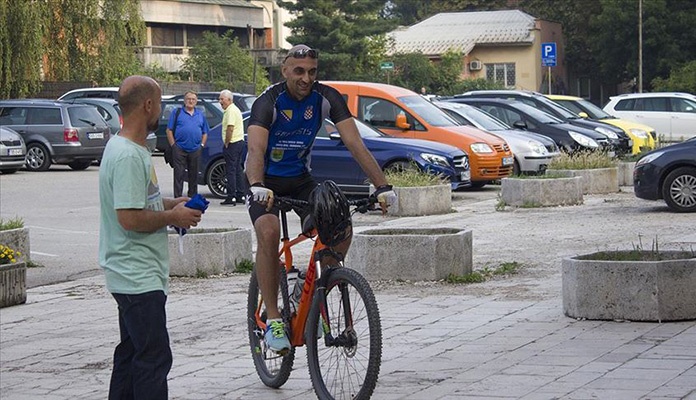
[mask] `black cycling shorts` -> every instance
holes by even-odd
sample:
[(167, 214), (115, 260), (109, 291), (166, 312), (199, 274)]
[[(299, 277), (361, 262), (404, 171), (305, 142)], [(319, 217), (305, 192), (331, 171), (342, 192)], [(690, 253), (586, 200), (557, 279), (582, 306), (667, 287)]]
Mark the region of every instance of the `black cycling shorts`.
[[(311, 193), (317, 186), (317, 184), (309, 173), (294, 177), (265, 176), (264, 181), (265, 187), (273, 191), (274, 196), (280, 196), (289, 197), (300, 200), (308, 201)], [(260, 216), (268, 214), (279, 215), (279, 211), (275, 206), (269, 211), (266, 210), (266, 206), (260, 204), (254, 201), (249, 190), (248, 197), (248, 208), (250, 217), (253, 225)], [(303, 222), (310, 213), (310, 209), (296, 211)]]

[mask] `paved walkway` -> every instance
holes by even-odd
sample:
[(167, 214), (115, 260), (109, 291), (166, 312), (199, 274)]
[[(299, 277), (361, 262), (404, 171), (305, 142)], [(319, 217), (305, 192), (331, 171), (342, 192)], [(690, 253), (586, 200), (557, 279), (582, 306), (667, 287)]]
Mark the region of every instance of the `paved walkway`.
[[(608, 238), (620, 224), (609, 219), (611, 215), (648, 225), (652, 209), (617, 215), (635, 200), (623, 194), (611, 199), (588, 198), (585, 205), (570, 209), (557, 208), (496, 213), (493, 200), (456, 207), (458, 212), (445, 216), (387, 220), (382, 223), (364, 219), (362, 224), (456, 226), (468, 226), (474, 230), (475, 264), (479, 267), (488, 261), (519, 259), (528, 266), (519, 274), (481, 284), (455, 286), (442, 283), (376, 283), (375, 289), (384, 328), (383, 362), (374, 399), (696, 399), (696, 322), (646, 323), (574, 320), (563, 315), (559, 288), (558, 257), (596, 249), (602, 244), (630, 243), (633, 238)], [(116, 304), (104, 288), (103, 277), (98, 276), (28, 290), (28, 304), (0, 310), (0, 398), (16, 400), (106, 399), (112, 354), (118, 335)], [(174, 279), (168, 305), (168, 318), (175, 363), (169, 376), (171, 399), (314, 399), (303, 348), (298, 350), (292, 378), (278, 391), (264, 387), (256, 375), (248, 347), (245, 314), (248, 274), (204, 279)], [(588, 235), (573, 240), (538, 263), (528, 262), (538, 257), (529, 241), (534, 235), (520, 233), (516, 220), (538, 226), (543, 221), (559, 221), (559, 214), (587, 214)], [(670, 233), (660, 233), (661, 244), (695, 242), (692, 217), (684, 216), (666, 223), (674, 214), (658, 213), (657, 217), (670, 226)], [(535, 240), (563, 239), (569, 228), (560, 226)], [(604, 210), (599, 222), (592, 219), (599, 210)], [(606, 224), (606, 228), (591, 230), (598, 223)], [(493, 249), (493, 242), (504, 247)]]

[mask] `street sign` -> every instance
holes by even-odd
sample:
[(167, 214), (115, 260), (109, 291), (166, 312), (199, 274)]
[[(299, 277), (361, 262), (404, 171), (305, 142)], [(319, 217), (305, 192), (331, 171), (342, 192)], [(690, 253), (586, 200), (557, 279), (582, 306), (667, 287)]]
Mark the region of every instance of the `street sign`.
[(383, 62), (380, 64), (380, 68), (383, 70), (390, 70), (394, 69), (394, 63), (392, 62)]
[(546, 42), (541, 45), (542, 66), (549, 67), (555, 67), (557, 58), (556, 53), (556, 42)]

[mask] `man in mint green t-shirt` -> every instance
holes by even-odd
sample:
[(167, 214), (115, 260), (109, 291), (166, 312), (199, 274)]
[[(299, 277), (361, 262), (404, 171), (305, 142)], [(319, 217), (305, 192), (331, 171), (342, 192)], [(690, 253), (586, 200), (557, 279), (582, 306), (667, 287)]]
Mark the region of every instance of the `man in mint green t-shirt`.
[(172, 357), (166, 325), (165, 305), (168, 292), (169, 258), (166, 226), (173, 225), (188, 229), (201, 221), (201, 211), (185, 207), (186, 197), (162, 198), (150, 153), (146, 146), (147, 133), (156, 130), (160, 114), (161, 88), (152, 78), (132, 75), (124, 80), (119, 89), (119, 103), (123, 116), (123, 127), (118, 135), (109, 140), (103, 154), (99, 174), (99, 185), (101, 213), (99, 255), (100, 264), (105, 271), (106, 285), (118, 304), (120, 339), (114, 353), (114, 363), (109, 391), (109, 399), (168, 399), (167, 375), (171, 367)]

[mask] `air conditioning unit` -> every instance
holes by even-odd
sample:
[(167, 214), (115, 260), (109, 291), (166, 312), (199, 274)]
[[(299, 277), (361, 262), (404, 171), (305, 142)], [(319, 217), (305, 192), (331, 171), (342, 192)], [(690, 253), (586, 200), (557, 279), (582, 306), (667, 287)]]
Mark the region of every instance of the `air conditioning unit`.
[(469, 63), (469, 69), (472, 71), (477, 71), (482, 69), (483, 65), (481, 61), (477, 60), (474, 60)]

